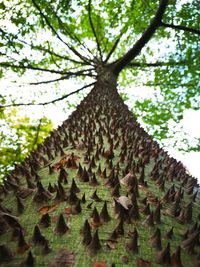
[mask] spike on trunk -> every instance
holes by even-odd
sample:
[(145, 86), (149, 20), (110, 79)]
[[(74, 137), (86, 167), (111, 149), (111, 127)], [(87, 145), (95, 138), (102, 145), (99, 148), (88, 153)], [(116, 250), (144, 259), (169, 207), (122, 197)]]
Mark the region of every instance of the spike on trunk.
[(94, 173), (90, 181), (90, 185), (94, 186), (98, 186), (99, 184), (96, 178), (96, 177), (95, 173)]
[(153, 234), (150, 239), (150, 244), (155, 248), (158, 250), (161, 250), (162, 249), (161, 238), (161, 232), (159, 228), (156, 228), (155, 232)]
[(139, 249), (138, 242), (138, 234), (136, 230), (135, 232), (132, 233), (134, 234), (132, 234), (130, 242), (127, 244), (127, 247), (130, 252), (136, 254), (134, 253), (138, 253)]
[(100, 198), (99, 197), (97, 194), (97, 191), (96, 189), (90, 198), (95, 201), (97, 202), (101, 202), (103, 200)]
[(161, 250), (161, 251), (157, 253), (156, 260), (156, 262), (162, 265), (171, 265), (170, 249), (170, 243), (168, 243), (166, 247)]
[(83, 236), (82, 243), (87, 246), (88, 245), (89, 245), (92, 240), (91, 229), (91, 228), (87, 220), (86, 220), (83, 227), (82, 234)]
[(38, 225), (36, 225), (34, 229), (33, 235), (32, 238), (33, 243), (38, 244), (43, 244), (45, 243), (45, 239), (43, 235), (41, 233), (40, 229)]
[(105, 201), (102, 209), (100, 213), (100, 217), (103, 222), (107, 222), (111, 220), (110, 215), (109, 217), (107, 206), (107, 202)]
[(40, 220), (40, 225), (46, 228), (50, 226), (51, 224), (51, 219), (49, 213), (45, 213), (47, 214), (43, 214)]
[(193, 234), (189, 235), (187, 239), (181, 242), (181, 248), (182, 248), (190, 254), (193, 254), (194, 253), (194, 249), (197, 244), (198, 244), (199, 240), (199, 231), (195, 231)]
[(60, 234), (65, 234), (69, 229), (65, 221), (63, 214), (61, 213), (58, 220), (56, 227), (55, 231), (56, 229), (56, 233), (57, 232)]
[(23, 200), (19, 197), (18, 196), (16, 197), (17, 203), (17, 210), (19, 214), (23, 213), (24, 209), (24, 207)]
[(35, 258), (34, 258), (32, 253), (30, 250), (28, 253), (27, 259), (26, 257), (25, 263), (24, 263), (26, 267), (33, 267), (35, 264)]
[(0, 265), (2, 264), (3, 267), (3, 263), (11, 261), (13, 259), (13, 255), (11, 251), (6, 245), (2, 244), (1, 246), (0, 244)]
[(27, 250), (29, 249), (29, 246), (26, 242), (24, 238), (24, 236), (21, 230), (20, 229), (18, 240), (18, 245), (17, 252), (21, 254), (22, 254)]
[(181, 249), (179, 245), (171, 256), (171, 263), (173, 267), (183, 267), (181, 260)]
[(88, 246), (88, 250), (91, 252), (89, 253), (96, 254), (101, 248), (101, 246), (99, 238), (98, 230), (96, 230), (89, 245)]
[(94, 227), (96, 227), (100, 226), (101, 222), (101, 221), (98, 210), (97, 210), (95, 206), (92, 213), (92, 225), (93, 223)]
[(144, 222), (144, 225), (151, 227), (155, 226), (154, 225), (153, 212), (151, 212), (150, 215), (149, 214)]

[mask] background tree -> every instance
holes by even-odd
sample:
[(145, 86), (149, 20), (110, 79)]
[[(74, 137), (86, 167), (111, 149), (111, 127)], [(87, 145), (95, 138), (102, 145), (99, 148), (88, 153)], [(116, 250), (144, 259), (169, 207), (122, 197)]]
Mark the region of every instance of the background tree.
[[(43, 102), (31, 100), (27, 101), (18, 99), (15, 95), (9, 97), (2, 94), (2, 110), (14, 107), (37, 105), (46, 105), (60, 101), (65, 101), (68, 96), (88, 88), (92, 87), (99, 71), (99, 66), (108, 67), (113, 70), (121, 87), (148, 86), (155, 92), (154, 100), (135, 101), (134, 111), (137, 115), (142, 116), (146, 124), (153, 130), (153, 134), (156, 138), (161, 140), (168, 137), (168, 122), (171, 118), (177, 123), (181, 120), (185, 109), (199, 109), (199, 104), (196, 100), (200, 93), (198, 81), (199, 73), (199, 43), (200, 39), (198, 1), (169, 1), (165, 0), (159, 1), (127, 1), (123, 4), (119, 1), (57, 1), (18, 0), (10, 2), (6, 0), (0, 4), (1, 12), (1, 26), (0, 30), (1, 40), (0, 46), (1, 60), (1, 77), (11, 71), (22, 77), (26, 75), (32, 77), (28, 84), (47, 86), (54, 84), (57, 98)], [(69, 79), (83, 85), (73, 92), (62, 92), (62, 82)], [(38, 95), (47, 95), (48, 91), (42, 91)]]
[(49, 132), (52, 128), (51, 122), (47, 118), (43, 117), (38, 121), (31, 120), (28, 116), (18, 116), (17, 110), (13, 107), (10, 111), (5, 114), (3, 111), (1, 114), (1, 124), (0, 141), (1, 145), (0, 152), (0, 183), (2, 177), (11, 170), (12, 170), (14, 165), (19, 163), (23, 161), (26, 157), (32, 150), (36, 149), (37, 145), (43, 142), (44, 138), (48, 136)]

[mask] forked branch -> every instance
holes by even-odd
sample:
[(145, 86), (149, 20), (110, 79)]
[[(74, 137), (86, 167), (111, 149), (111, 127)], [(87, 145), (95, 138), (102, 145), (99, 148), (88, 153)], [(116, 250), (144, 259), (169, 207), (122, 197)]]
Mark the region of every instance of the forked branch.
[(116, 40), (113, 45), (105, 60), (104, 63), (107, 63), (110, 58), (114, 52), (115, 50), (116, 49), (121, 37), (121, 34)]
[(32, 0), (32, 2), (35, 7), (38, 11), (40, 15), (45, 21), (46, 23), (52, 31), (61, 42), (66, 45), (69, 49), (70, 50), (77, 56), (86, 63), (87, 63), (91, 64), (89, 59), (88, 59), (80, 54), (75, 48), (67, 44), (61, 37), (53, 26), (50, 22), (46, 15), (44, 14), (39, 6), (36, 2), (35, 0)]
[(125, 67), (127, 65), (140, 53), (142, 49), (151, 38), (159, 26), (161, 26), (161, 21), (168, 3), (168, 0), (160, 0), (160, 3), (157, 11), (154, 18), (151, 22), (140, 38), (126, 54), (121, 58), (112, 64), (113, 66), (113, 68), (114, 74), (118, 75)]

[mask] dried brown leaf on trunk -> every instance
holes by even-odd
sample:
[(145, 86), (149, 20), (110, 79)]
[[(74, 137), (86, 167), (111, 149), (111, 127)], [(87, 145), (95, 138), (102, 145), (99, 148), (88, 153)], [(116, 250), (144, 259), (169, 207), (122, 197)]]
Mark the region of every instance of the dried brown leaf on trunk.
[[(67, 154), (60, 159), (62, 160), (60, 160), (52, 166), (53, 169), (57, 171), (66, 166), (66, 165), (69, 160), (73, 160), (74, 163), (78, 162), (76, 161), (80, 159), (80, 157), (76, 155), (69, 155)], [(75, 166), (71, 166), (71, 168), (75, 168)], [(76, 167), (77, 169), (77, 166)]]
[(53, 168), (53, 169), (58, 171), (59, 170), (63, 167), (64, 167), (67, 161), (67, 157), (65, 156), (51, 167)]
[(120, 182), (122, 185), (129, 186), (133, 184), (134, 182), (135, 177), (133, 175), (130, 171), (126, 176), (121, 179)]
[(97, 261), (91, 266), (94, 267), (106, 267), (107, 266), (105, 261)]
[(53, 204), (55, 205), (46, 206), (42, 207), (38, 210), (40, 214), (43, 214), (41, 215), (48, 213), (50, 213), (56, 210), (58, 206), (58, 204)]

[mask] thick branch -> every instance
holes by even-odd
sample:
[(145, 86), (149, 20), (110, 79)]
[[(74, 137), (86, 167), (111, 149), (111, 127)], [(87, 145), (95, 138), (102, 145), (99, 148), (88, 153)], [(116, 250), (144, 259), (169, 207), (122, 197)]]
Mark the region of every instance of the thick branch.
[(45, 102), (41, 103), (15, 103), (2, 106), (0, 106), (0, 109), (11, 107), (24, 106), (42, 106), (55, 103), (59, 101), (63, 100), (76, 93), (77, 93), (82, 90), (92, 86), (96, 83), (94, 82), (92, 83), (84, 86), (79, 89), (76, 90), (68, 94), (63, 96), (50, 101)]
[(94, 36), (96, 40), (97, 48), (98, 51), (100, 56), (101, 62), (102, 60), (102, 53), (99, 41), (94, 27), (91, 15), (91, 0), (89, 0), (88, 7), (88, 13), (90, 26), (92, 30)]
[(157, 11), (154, 18), (151, 22), (150, 24), (140, 38), (128, 52), (120, 59), (115, 62), (113, 68), (114, 68), (114, 72), (117, 76), (119, 74), (121, 70), (125, 68), (125, 66), (131, 62), (141, 51), (142, 49), (151, 38), (157, 29), (161, 24), (161, 21), (168, 3), (168, 0), (160, 0), (160, 3)]
[(196, 28), (191, 28), (186, 26), (178, 25), (170, 24), (162, 22), (161, 21), (161, 25), (162, 27), (171, 28), (175, 30), (181, 30), (189, 32), (195, 34), (200, 35), (200, 30), (194, 29)]

